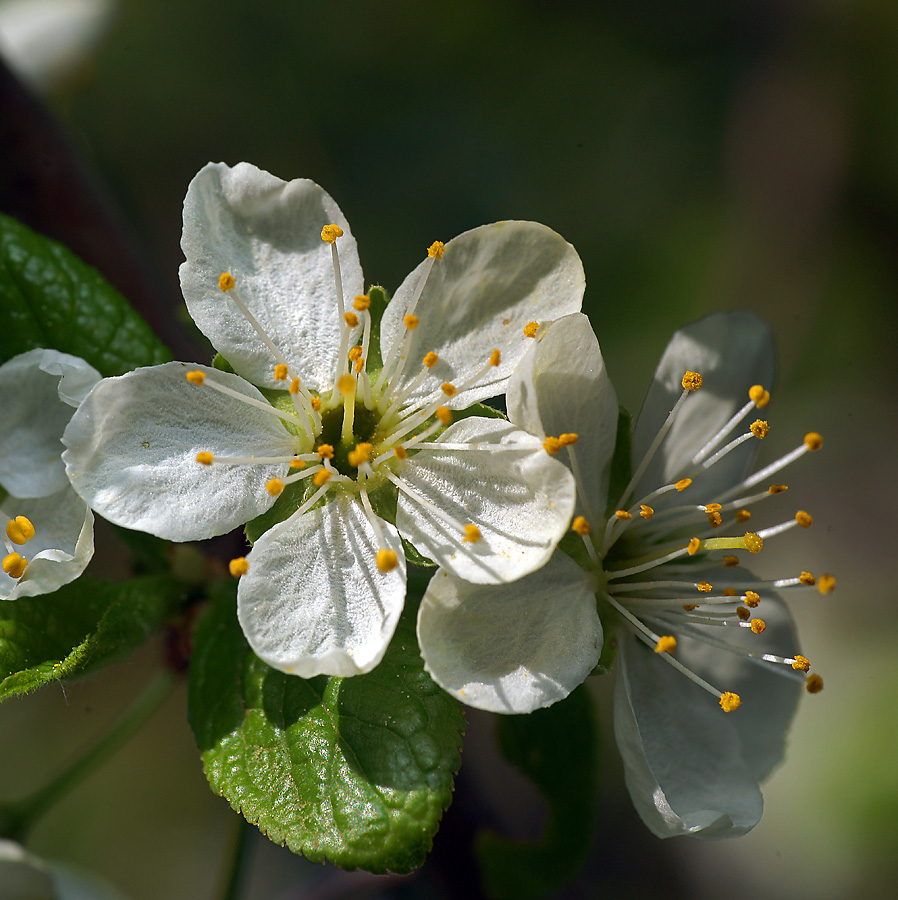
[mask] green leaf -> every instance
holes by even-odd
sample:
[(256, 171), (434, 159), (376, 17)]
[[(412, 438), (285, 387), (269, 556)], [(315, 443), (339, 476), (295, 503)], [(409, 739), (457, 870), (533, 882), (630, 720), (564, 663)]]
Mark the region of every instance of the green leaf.
[(162, 363), (172, 358), (167, 348), (157, 340), (149, 327), (122, 295), (109, 285), (97, 271), (84, 263), (63, 246), (32, 231), (12, 218), (0, 214), (0, 362), (37, 347), (52, 348), (84, 358), (104, 376), (119, 375), (136, 367)]
[(632, 476), (632, 418), (629, 412), (621, 405), (618, 418), (615, 447), (611, 463), (606, 517), (610, 517), (614, 511), (624, 505), (626, 498), (622, 496)]
[(373, 872), (408, 872), (422, 864), (450, 799), (454, 774), (459, 766), (464, 717), (459, 703), (439, 689), (424, 671), (415, 638), (413, 609), (404, 615), (385, 658), (373, 672), (351, 678), (321, 677), (306, 680), (278, 672), (264, 664), (251, 652), (237, 623), (233, 598), (222, 598), (212, 607), (197, 631), (190, 675), (189, 714), (210, 786), (273, 841), (315, 861), (330, 861), (346, 869), (363, 868)]
[(596, 772), (598, 736), (592, 699), (586, 687), (582, 684), (565, 701), (527, 715), (497, 717), (497, 734), (500, 747), (505, 757), (533, 781), (543, 794), (548, 804), (548, 817), (544, 835), (538, 843), (514, 841), (489, 832), (480, 832), (475, 848), (481, 866), (486, 893), (497, 900), (531, 900), (552, 895), (574, 878), (589, 854), (595, 822)]
[(49, 682), (72, 677), (97, 668), (115, 656), (142, 643), (176, 610), (183, 599), (184, 587), (170, 578), (151, 576), (114, 583), (83, 577), (52, 594), (0, 604), (0, 700), (29, 692)]

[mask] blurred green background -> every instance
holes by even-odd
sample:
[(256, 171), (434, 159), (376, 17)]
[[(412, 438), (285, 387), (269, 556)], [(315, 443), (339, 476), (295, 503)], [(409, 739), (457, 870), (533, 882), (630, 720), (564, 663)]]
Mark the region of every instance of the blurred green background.
[[(821, 431), (827, 446), (789, 471), (790, 502), (815, 514), (815, 529), (772, 541), (761, 562), (767, 574), (831, 571), (840, 579), (835, 594), (797, 594), (793, 604), (806, 652), (827, 683), (822, 695), (805, 698), (794, 726), (787, 761), (767, 785), (765, 819), (748, 837), (724, 844), (655, 841), (637, 820), (624, 793), (610, 729), (608, 683), (596, 686), (606, 734), (597, 854), (569, 897), (628, 897), (663, 890), (668, 897), (892, 898), (898, 869), (898, 703), (898, 621), (894, 604), (895, 398), (898, 268), (898, 8), (892, 0), (772, 0), (668, 2), (664, 0), (507, 0), (434, 4), (351, 0), (330, 4), (277, 0), (123, 0), (93, 58), (47, 98), (69, 136), (116, 202), (152, 268), (159, 309), (178, 309), (180, 207), (188, 181), (206, 161), (249, 161), (283, 178), (312, 177), (337, 200), (354, 229), (367, 279), (394, 289), (433, 241), (500, 218), (534, 219), (562, 233), (581, 253), (587, 276), (586, 305), (623, 403), (635, 412), (667, 337), (681, 324), (718, 309), (749, 308), (769, 321), (778, 340), (781, 368), (769, 414), (768, 457), (790, 450), (809, 429)], [(70, 797), (35, 831), (32, 850), (98, 870), (134, 900), (213, 900), (234, 831), (233, 816), (205, 787), (179, 693), (114, 762)], [(0, 710), (0, 790), (18, 794), (63, 761), (133, 697), (161, 650), (154, 645), (107, 675), (8, 704)], [(260, 840), (255, 842), (247, 898), (449, 896), (428, 868), (407, 884), (322, 869)], [(527, 817), (500, 807), (495, 779), (508, 778), (516, 803), (531, 804), (487, 752), (489, 717), (472, 715), (463, 775), (493, 824)]]

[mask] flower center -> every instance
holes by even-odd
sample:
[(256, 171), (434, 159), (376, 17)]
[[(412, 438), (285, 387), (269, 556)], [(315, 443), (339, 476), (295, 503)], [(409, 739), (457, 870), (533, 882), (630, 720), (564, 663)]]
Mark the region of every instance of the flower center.
[(353, 413), (353, 430), (349, 441), (343, 440), (342, 435), (344, 412), (342, 408), (330, 409), (321, 413), (321, 432), (315, 440), (315, 449), (319, 451), (322, 446), (333, 448), (331, 464), (337, 472), (354, 480), (357, 479), (361, 463), (369, 459), (361, 459), (365, 454), (366, 445), (370, 454), (379, 421), (375, 411), (367, 409), (363, 403), (355, 402)]

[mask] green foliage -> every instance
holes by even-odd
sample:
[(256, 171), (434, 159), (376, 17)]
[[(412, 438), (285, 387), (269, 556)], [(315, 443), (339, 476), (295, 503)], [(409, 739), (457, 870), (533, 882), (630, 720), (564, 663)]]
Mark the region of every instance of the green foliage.
[(626, 499), (622, 495), (632, 476), (632, 464), (631, 460), (632, 448), (632, 418), (630, 414), (624, 407), (619, 407), (615, 447), (611, 463), (608, 496), (608, 504), (606, 515), (610, 516)]
[(32, 231), (12, 218), (0, 214), (0, 362), (34, 348), (51, 348), (82, 357), (104, 376), (119, 375), (136, 367), (161, 363), (171, 359), (170, 353), (155, 337), (149, 327), (123, 296), (108, 284), (98, 272), (80, 260), (63, 246)]
[(306, 680), (280, 673), (261, 662), (249, 649), (238, 625), (232, 597), (220, 597), (199, 626), (190, 674), (190, 718), (211, 787), (271, 839), (314, 861), (328, 860), (346, 869), (361, 867), (373, 872), (408, 872), (422, 864), (451, 797), (453, 775), (458, 770), (464, 717), (460, 705), (437, 687), (423, 669), (415, 638), (413, 609), (407, 612), (383, 661), (373, 672), (352, 678), (322, 677)]
[(175, 611), (183, 598), (184, 586), (167, 577), (149, 576), (116, 584), (83, 577), (52, 594), (0, 604), (0, 701), (31, 691), (49, 682), (82, 674), (94, 669), (143, 642)]
[(487, 893), (498, 900), (525, 900), (550, 896), (575, 877), (588, 854), (594, 830), (598, 736), (591, 696), (582, 684), (566, 700), (528, 715), (499, 717), (497, 725), (498, 740), (504, 756), (534, 782), (544, 795), (549, 808), (547, 824), (542, 839), (536, 843), (510, 840), (487, 831), (478, 835), (476, 848)]

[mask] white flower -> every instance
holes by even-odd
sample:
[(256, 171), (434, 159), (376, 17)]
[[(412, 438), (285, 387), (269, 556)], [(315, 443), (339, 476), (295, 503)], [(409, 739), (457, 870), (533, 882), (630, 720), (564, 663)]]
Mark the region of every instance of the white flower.
[[(508, 388), (509, 419), (545, 441), (547, 451), (566, 458), (578, 482), (578, 511), (568, 548), (581, 566), (559, 550), (546, 568), (498, 594), (437, 572), (419, 610), (418, 635), (427, 668), (439, 684), (467, 703), (497, 712), (527, 712), (565, 697), (597, 663), (601, 638), (595, 605), (619, 641), (614, 721), (629, 790), (643, 820), (658, 836), (720, 837), (745, 833), (758, 822), (763, 806), (758, 784), (782, 758), (785, 733), (803, 683), (814, 693), (823, 685), (797, 650), (792, 620), (777, 591), (814, 586), (810, 573), (762, 583), (740, 568), (734, 552), (757, 552), (767, 538), (812, 520), (804, 511), (780, 525), (746, 533), (751, 506), (786, 490), (768, 479), (823, 440), (809, 433), (795, 451), (748, 476), (758, 441), (769, 430), (765, 421), (742, 424), (767, 404), (774, 365), (768, 328), (747, 312), (713, 315), (676, 332), (664, 354), (635, 427), (632, 445), (633, 474), (627, 487), (610, 485), (619, 407), (586, 316), (576, 314), (554, 322), (524, 360)], [(826, 574), (815, 581), (821, 593), (831, 590), (836, 581)]]
[(367, 672), (379, 662), (395, 628), (406, 594), (402, 537), (457, 576), (479, 583), (504, 583), (542, 567), (567, 528), (576, 498), (573, 480), (563, 464), (547, 459), (538, 440), (500, 419), (469, 416), (451, 424), (452, 412), (502, 392), (541, 323), (579, 309), (585, 279), (577, 253), (559, 235), (536, 223), (505, 222), (474, 229), (445, 244), (435, 243), (386, 306), (378, 333), (372, 297), (365, 294), (356, 243), (338, 206), (320, 187), (308, 180), (283, 181), (249, 165), (209, 165), (191, 183), (185, 201), (181, 284), (191, 316), (236, 373), (172, 363), (101, 381), (67, 429), (65, 461), (74, 484), (94, 509), (116, 523), (178, 541), (207, 539), (267, 513), (263, 526), (252, 524), (253, 551), (230, 565), (240, 579), (237, 602), (242, 627), (254, 651), (271, 666), (303, 676)]
[(0, 514), (5, 524), (4, 542), (6, 550), (0, 575), (0, 599), (8, 600), (48, 593), (80, 576), (93, 554), (93, 515), (71, 488), (60, 458), (63, 450), (60, 438), (75, 408), (100, 377), (98, 372), (80, 358), (52, 350), (37, 349), (18, 355), (0, 366), (0, 394), (3, 398), (4, 426), (0, 433)]

